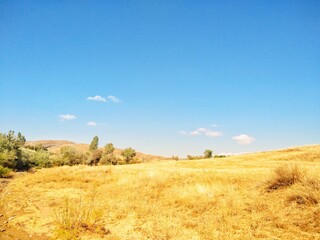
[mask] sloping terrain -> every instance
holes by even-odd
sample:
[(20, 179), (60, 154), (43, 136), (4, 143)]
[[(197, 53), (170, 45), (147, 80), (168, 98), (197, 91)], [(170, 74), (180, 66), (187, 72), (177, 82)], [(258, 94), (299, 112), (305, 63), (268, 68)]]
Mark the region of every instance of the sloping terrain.
[[(70, 141), (60, 140), (41, 140), (37, 141), (29, 141), (24, 145), (35, 146), (40, 144), (43, 146), (47, 148), (49, 152), (55, 153), (59, 153), (61, 148), (64, 146), (70, 146), (74, 148), (78, 151), (82, 153), (85, 153), (89, 151), (89, 145), (87, 144), (80, 143), (75, 143)], [(163, 159), (161, 160), (169, 159), (165, 157), (152, 155), (139, 152), (138, 151), (136, 157), (144, 161), (160, 160)], [(116, 147), (115, 152), (114, 151), (115, 156), (120, 156), (121, 154), (122, 149), (117, 149)]]
[(33, 174), (28, 173), (20, 174), (12, 180), (1, 194), (0, 219), (2, 231), (0, 235), (0, 239), (149, 239), (267, 239), (320, 239), (320, 144), (283, 150), (215, 159), (184, 161), (161, 161), (149, 163), (115, 166), (79, 166), (42, 169)]

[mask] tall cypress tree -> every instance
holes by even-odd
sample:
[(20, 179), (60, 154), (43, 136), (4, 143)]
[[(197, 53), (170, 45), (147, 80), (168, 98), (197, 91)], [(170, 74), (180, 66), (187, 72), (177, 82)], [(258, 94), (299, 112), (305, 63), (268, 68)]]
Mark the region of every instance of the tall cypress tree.
[(93, 151), (98, 149), (98, 144), (99, 140), (98, 136), (95, 136), (92, 141), (89, 147), (89, 151)]

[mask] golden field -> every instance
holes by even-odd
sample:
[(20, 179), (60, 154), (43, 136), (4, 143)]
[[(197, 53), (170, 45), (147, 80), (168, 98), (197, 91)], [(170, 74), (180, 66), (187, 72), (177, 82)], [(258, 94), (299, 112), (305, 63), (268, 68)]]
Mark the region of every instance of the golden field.
[(0, 240), (17, 239), (125, 239), (153, 239), (157, 240), (172, 239), (186, 240), (211, 239), (320, 239), (320, 145), (315, 145), (281, 150), (215, 159), (184, 161), (162, 161), (130, 165), (93, 167), (87, 166), (60, 167), (38, 170), (34, 173), (17, 173), (0, 194)]

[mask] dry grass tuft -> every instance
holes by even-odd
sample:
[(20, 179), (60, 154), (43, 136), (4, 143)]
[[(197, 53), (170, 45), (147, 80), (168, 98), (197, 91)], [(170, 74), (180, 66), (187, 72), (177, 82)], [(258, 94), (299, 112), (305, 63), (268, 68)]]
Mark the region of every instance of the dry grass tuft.
[(288, 196), (288, 201), (291, 202), (295, 202), (299, 204), (303, 204), (310, 205), (317, 204), (319, 203), (318, 199), (315, 194), (311, 191), (307, 189), (304, 189), (300, 191), (302, 192), (297, 192), (293, 193), (289, 198)]
[(272, 179), (267, 182), (267, 191), (271, 191), (290, 186), (298, 182), (301, 182), (303, 178), (304, 178), (306, 174), (306, 170), (301, 168), (297, 165), (293, 165), (287, 164), (279, 167), (274, 170), (274, 175)]
[(288, 198), (287, 197), (288, 202), (296, 202), (297, 204), (314, 205), (318, 204), (320, 201), (320, 180), (315, 177), (312, 178), (308, 176), (305, 176), (305, 177), (298, 185), (294, 187), (290, 190)]
[(65, 196), (62, 203), (59, 208), (54, 209), (53, 214), (54, 223), (56, 226), (56, 237), (64, 239), (77, 239), (80, 232), (89, 232), (94, 234), (98, 234), (103, 236), (108, 234), (111, 232), (105, 229), (102, 223), (102, 218), (104, 214), (103, 208), (100, 205), (100, 200), (96, 197), (98, 196), (97, 192), (94, 188), (89, 195), (87, 199), (84, 199), (82, 195), (77, 199)]

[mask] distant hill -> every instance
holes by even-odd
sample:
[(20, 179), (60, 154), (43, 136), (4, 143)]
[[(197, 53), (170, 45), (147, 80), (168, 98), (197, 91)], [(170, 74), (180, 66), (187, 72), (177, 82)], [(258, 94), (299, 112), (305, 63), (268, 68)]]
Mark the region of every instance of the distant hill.
[[(41, 144), (43, 147), (47, 148), (49, 152), (55, 153), (59, 153), (61, 148), (64, 146), (70, 146), (74, 148), (78, 151), (84, 153), (85, 153), (89, 151), (89, 144), (77, 143), (65, 140), (41, 140), (37, 141), (29, 141), (24, 144), (27, 146), (33, 146)], [(152, 155), (139, 152), (135, 152), (137, 153), (137, 157), (144, 161), (161, 160), (167, 160), (168, 158), (161, 156)], [(114, 153), (116, 156), (120, 156), (121, 154), (122, 149), (120, 149), (116, 148)], [(103, 147), (99, 148), (103, 150)]]
[(279, 160), (283, 161), (287, 160), (294, 161), (292, 160), (299, 161), (320, 161), (320, 145), (309, 145), (305, 146), (302, 146), (292, 147), (285, 149), (276, 150), (260, 152), (250, 153), (237, 156), (233, 156), (230, 158), (245, 160), (258, 160), (256, 161), (263, 160)]

